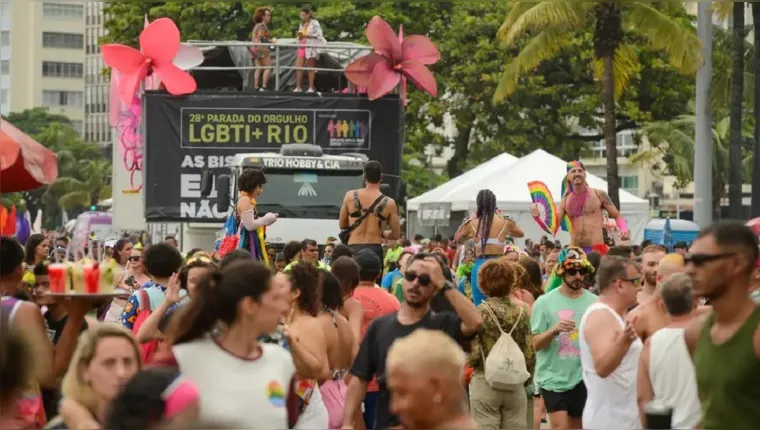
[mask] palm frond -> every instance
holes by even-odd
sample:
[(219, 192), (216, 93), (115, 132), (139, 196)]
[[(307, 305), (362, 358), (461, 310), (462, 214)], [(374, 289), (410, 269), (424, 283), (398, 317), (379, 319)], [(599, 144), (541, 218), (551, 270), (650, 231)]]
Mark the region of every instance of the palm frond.
[(670, 62), (680, 73), (688, 75), (696, 73), (703, 63), (703, 47), (694, 29), (685, 27), (670, 17), (650, 5), (643, 2), (630, 2), (630, 9), (626, 15), (626, 26), (637, 33), (645, 36), (653, 47), (668, 54)]
[[(629, 44), (620, 44), (615, 52), (614, 64), (615, 94), (615, 100), (619, 99), (622, 95), (624, 91), (630, 83), (632, 76), (641, 70), (641, 65), (638, 58), (635, 47)], [(594, 68), (596, 79), (600, 81), (604, 71), (604, 63), (603, 59), (596, 59), (594, 62)]]
[(661, 157), (662, 153), (659, 149), (648, 149), (639, 151), (632, 155), (628, 158), (631, 163), (636, 166), (645, 166), (650, 165), (657, 161)]
[(518, 1), (511, 4), (504, 21), (497, 32), (497, 38), (501, 39), (505, 36), (507, 32), (523, 14), (530, 9), (536, 6), (537, 3), (528, 1)]
[[(587, 20), (586, 10), (590, 7), (586, 2), (568, 2), (545, 1), (534, 3), (528, 8), (516, 8), (515, 17), (508, 16), (499, 32), (501, 41), (507, 46), (511, 45), (519, 38), (528, 33), (537, 31), (552, 30), (559, 32), (565, 32), (584, 27)], [(511, 26), (506, 24), (512, 22)]]
[(75, 178), (69, 177), (58, 177), (54, 183), (48, 186), (48, 191), (53, 193), (62, 194), (73, 190), (85, 188), (85, 184), (81, 181)]
[(74, 191), (61, 196), (58, 200), (59, 205), (65, 209), (70, 209), (76, 206), (88, 206), (90, 203), (90, 193), (86, 191)]
[(547, 30), (539, 33), (525, 45), (515, 58), (505, 66), (503, 73), (496, 90), (493, 99), (493, 103), (499, 103), (512, 94), (516, 90), (519, 78), (522, 74), (533, 70), (543, 61), (551, 58), (558, 54), (562, 49), (570, 43), (572, 38), (568, 38), (565, 34)]
[(716, 1), (712, 2), (712, 8), (714, 12), (720, 19), (724, 20), (731, 16), (733, 7), (733, 1), (725, 0)]

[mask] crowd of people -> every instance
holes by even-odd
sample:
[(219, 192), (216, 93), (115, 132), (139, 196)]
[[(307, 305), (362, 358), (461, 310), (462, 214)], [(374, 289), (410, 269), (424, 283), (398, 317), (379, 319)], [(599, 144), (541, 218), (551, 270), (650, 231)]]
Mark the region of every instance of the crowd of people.
[(564, 246), (546, 236), (517, 248), (514, 240), (525, 236), (515, 221), (496, 207), (496, 197), (487, 189), (477, 194), (477, 212), (450, 238), (402, 235), (396, 202), (381, 193), (382, 167), (371, 161), (365, 166), (365, 187), (346, 194), (338, 221), (342, 234), (322, 245), (311, 239), (288, 243), (279, 251), (265, 240), (265, 227), (277, 221), (277, 214), (258, 215), (255, 202), (267, 183), (263, 172), (248, 169), (238, 180), (240, 196), (231, 219), (242, 233), (224, 239), (217, 250), (193, 250), (182, 256), (173, 238), (147, 246), (121, 238), (102, 256), (128, 268), (118, 285), (127, 292), (122, 297), (65, 298), (49, 296), (48, 264), (55, 259), (50, 238), (33, 236), (24, 246), (8, 236), (0, 238), (0, 428), (111, 429), (258, 428), (264, 429), (481, 428), (539, 429), (545, 421), (554, 429), (646, 428), (657, 402), (673, 428), (753, 428), (760, 418), (760, 310), (753, 299), (760, 289), (758, 237), (740, 221), (720, 221), (704, 229), (692, 244), (678, 244), (671, 250), (648, 242), (637, 246), (607, 245), (603, 210), (616, 219), (624, 237), (628, 233), (623, 219), (602, 191), (587, 189), (582, 164), (568, 165), (568, 182), (573, 185), (559, 205), (572, 223), (570, 243)]

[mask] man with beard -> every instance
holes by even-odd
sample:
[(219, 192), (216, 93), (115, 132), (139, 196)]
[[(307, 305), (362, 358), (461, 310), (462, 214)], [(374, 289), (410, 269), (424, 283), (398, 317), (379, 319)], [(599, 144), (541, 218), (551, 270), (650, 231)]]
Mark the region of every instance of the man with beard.
[(577, 327), (588, 308), (597, 301), (597, 297), (585, 289), (587, 275), (592, 268), (584, 253), (579, 247), (569, 247), (563, 254), (554, 272), (562, 279), (562, 285), (538, 298), (532, 310), (531, 325), (534, 345), (537, 351), (537, 359), (535, 379), (547, 409), (553, 429), (582, 429), (581, 419), (586, 399), (586, 393), (581, 366)]
[(685, 331), (686, 342), (693, 357), (699, 396), (702, 402), (703, 414), (699, 429), (755, 429), (760, 421), (760, 410), (757, 406), (760, 401), (760, 306), (748, 298), (750, 279), (758, 257), (758, 239), (751, 229), (739, 221), (718, 221), (702, 231), (692, 245), (686, 257), (686, 272), (694, 283), (694, 293), (710, 300), (713, 311), (702, 318), (693, 320)]
[[(570, 245), (581, 247), (587, 253), (594, 251), (606, 256), (608, 247), (605, 243), (603, 228), (604, 218), (602, 211), (606, 211), (609, 218), (614, 219), (621, 233), (621, 240), (628, 240), (630, 236), (626, 222), (605, 191), (591, 188), (586, 181), (586, 168), (580, 161), (570, 161), (567, 165), (567, 174), (562, 186), (562, 199), (557, 208), (557, 216), (561, 223), (566, 214), (571, 224), (569, 230), (571, 241)], [(531, 210), (533, 216), (537, 221), (540, 214), (538, 204), (532, 204)]]
[[(459, 343), (469, 340), (480, 330), (483, 322), (479, 312), (472, 302), (458, 291), (452, 283), (446, 280), (441, 266), (433, 255), (421, 253), (412, 257), (405, 272), (403, 284), (404, 300), (399, 311), (375, 319), (370, 325), (365, 334), (350, 372), (354, 377), (350, 380), (345, 402), (343, 428), (353, 428), (355, 414), (363, 398), (369, 381), (376, 375), (380, 386), (380, 396), (378, 401), (375, 428), (390, 428), (400, 425), (398, 418), (390, 413), (390, 395), (386, 382), (386, 359), (388, 351), (395, 340), (409, 335), (417, 329), (422, 328), (443, 331)], [(431, 299), (440, 292), (445, 295), (455, 312), (433, 313), (430, 307)]]

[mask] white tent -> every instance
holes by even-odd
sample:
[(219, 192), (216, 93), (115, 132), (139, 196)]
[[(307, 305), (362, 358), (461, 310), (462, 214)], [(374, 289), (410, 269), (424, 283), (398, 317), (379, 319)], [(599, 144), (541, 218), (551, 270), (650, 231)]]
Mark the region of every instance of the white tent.
[[(435, 200), (427, 200), (423, 202), (452, 202), (452, 211), (463, 211), (474, 212), (476, 208), (475, 197), (479, 190), (486, 188), (491, 189), (496, 196), (499, 207), (516, 220), (525, 233), (525, 237), (535, 240), (546, 234), (537, 224), (530, 213), (531, 199), (527, 184), (532, 181), (541, 181), (548, 187), (556, 203), (561, 199), (561, 185), (566, 175), (566, 161), (552, 155), (543, 150), (539, 149), (515, 162), (486, 171), (467, 181), (448, 195), (456, 196), (456, 200), (449, 199), (444, 195), (435, 196)], [(621, 210), (627, 221), (632, 237), (632, 243), (642, 242), (644, 229), (649, 219), (649, 202), (621, 189), (620, 192)], [(587, 181), (590, 187), (607, 191), (607, 182), (591, 174), (587, 174)], [(560, 230), (556, 237), (564, 244), (569, 243), (569, 234)], [(456, 178), (456, 180), (477, 171), (482, 167), (493, 162), (494, 159)], [(409, 210), (416, 210), (419, 206), (419, 201), (414, 205), (409, 205)], [(410, 203), (423, 198), (434, 190), (410, 201)]]
[(480, 189), (491, 188), (491, 183), (485, 182), (483, 178), (489, 178), (494, 174), (503, 174), (508, 167), (519, 159), (509, 154), (505, 153), (495, 157), (484, 163), (415, 198), (407, 201), (407, 210), (417, 211), (421, 203), (452, 203), (452, 211), (466, 211), (471, 209), (470, 201), (474, 202), (475, 196)]

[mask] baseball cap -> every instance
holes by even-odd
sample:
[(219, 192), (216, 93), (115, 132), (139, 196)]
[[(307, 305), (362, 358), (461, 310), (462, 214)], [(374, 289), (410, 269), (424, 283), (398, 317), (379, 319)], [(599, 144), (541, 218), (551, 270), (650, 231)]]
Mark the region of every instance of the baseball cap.
[(360, 266), (360, 270), (369, 271), (382, 271), (382, 262), (379, 258), (374, 252), (369, 250), (364, 249), (358, 251), (354, 256), (354, 260)]

